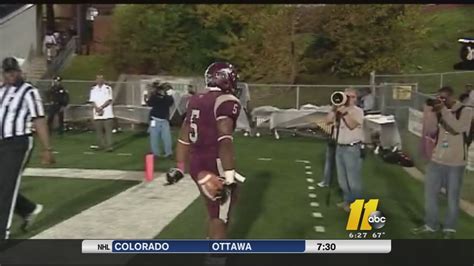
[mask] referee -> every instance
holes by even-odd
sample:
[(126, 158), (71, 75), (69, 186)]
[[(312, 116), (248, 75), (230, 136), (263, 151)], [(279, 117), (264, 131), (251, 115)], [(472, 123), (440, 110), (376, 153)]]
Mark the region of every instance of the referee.
[(42, 164), (50, 164), (54, 162), (49, 143), (49, 135), (44, 113), (43, 105), (38, 90), (31, 85), (23, 80), (20, 67), (16, 59), (11, 57), (6, 57), (2, 63), (4, 84), (0, 86), (0, 206), (0, 239), (7, 239), (9, 236), (9, 231), (14, 211), (18, 213), (25, 221), (24, 226), (28, 224), (34, 216), (40, 212), (42, 208), (41, 205), (33, 203), (18, 193), (22, 171), (29, 158), (33, 145), (32, 126), (34, 126), (43, 149), (41, 156)]

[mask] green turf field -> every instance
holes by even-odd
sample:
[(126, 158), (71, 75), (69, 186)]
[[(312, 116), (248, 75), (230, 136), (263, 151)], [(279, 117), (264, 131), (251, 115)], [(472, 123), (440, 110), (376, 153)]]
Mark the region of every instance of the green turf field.
[(37, 218), (28, 232), (24, 232), (20, 229), (21, 219), (17, 216), (14, 217), (12, 225), (12, 238), (28, 238), (66, 219), (115, 195), (138, 183), (133, 181), (119, 181), (97, 180), (56, 178), (50, 177), (23, 177), (20, 192), (31, 200), (44, 205), (43, 211)]
[[(277, 141), (270, 137), (256, 138), (236, 138), (238, 171), (249, 178), (242, 188), (241, 198), (234, 214), (230, 234), (231, 238), (268, 239), (295, 238), (316, 239), (349, 238), (345, 228), (348, 214), (334, 206), (341, 200), (335, 188), (330, 206), (325, 205), (327, 189), (316, 188), (317, 200), (320, 204), (319, 208), (309, 207), (308, 185), (303, 164), (295, 162), (295, 159), (311, 160), (314, 180), (318, 181), (322, 174), (322, 168), (324, 161), (325, 143), (313, 139), (289, 136)], [(411, 177), (400, 167), (386, 164), (381, 159), (370, 156), (364, 161), (364, 189), (367, 198), (380, 198), (379, 207), (389, 220), (383, 230), (388, 238), (415, 238), (409, 233), (410, 229), (422, 223), (423, 211), (423, 184)], [(205, 218), (205, 210), (201, 199), (198, 199), (157, 236), (157, 238), (206, 238)], [(460, 219), (458, 238), (474, 238), (473, 218), (462, 212)], [(326, 229), (326, 234), (315, 233), (314, 225), (323, 225)], [(313, 210), (323, 213), (323, 219), (318, 219), (311, 216)], [(259, 157), (272, 158), (272, 161), (257, 161)], [(188, 226), (191, 219), (194, 226)], [(445, 206), (444, 197), (441, 202)]]
[[(345, 230), (348, 215), (334, 205), (341, 200), (337, 190), (333, 190), (333, 196), (330, 206), (325, 205), (327, 189), (316, 188), (317, 200), (320, 204), (319, 208), (310, 207), (310, 203), (308, 185), (315, 186), (322, 175), (322, 169), (324, 161), (325, 142), (311, 138), (285, 136), (280, 140), (276, 140), (269, 136), (259, 138), (237, 137), (235, 141), (236, 147), (238, 171), (248, 177), (248, 181), (242, 186), (241, 197), (235, 213), (230, 233), (231, 238), (327, 238), (347, 238), (348, 234)], [(400, 167), (384, 163), (381, 159), (369, 155), (364, 164), (364, 189), (367, 198), (380, 198), (379, 207), (389, 220), (383, 230), (388, 238), (413, 238), (409, 230), (422, 222), (423, 212), (423, 184), (411, 177)], [(60, 137), (55, 137), (53, 141), (55, 150), (59, 151), (56, 167), (138, 170), (143, 169), (143, 156), (148, 150), (148, 138), (141, 133), (123, 133), (114, 135), (118, 148), (114, 153), (99, 152), (93, 155), (82, 154), (94, 140), (94, 133), (70, 134)], [(156, 237), (160, 238), (205, 238), (205, 210), (200, 198), (191, 205)], [(474, 238), (473, 218), (461, 212), (458, 238)], [(314, 183), (308, 183), (303, 164), (295, 162), (297, 158), (311, 161)], [(156, 164), (158, 171), (164, 171), (174, 164), (171, 160), (157, 160)], [(325, 226), (326, 234), (316, 233), (314, 229), (315, 224)], [(37, 152), (32, 157), (31, 166), (39, 166)], [(312, 217), (312, 211), (321, 212), (324, 217), (320, 219)], [(118, 153), (132, 153), (132, 156), (118, 156)], [(261, 161), (257, 158), (272, 158), (272, 161)], [(443, 211), (446, 203), (442, 196)], [(193, 220), (193, 226), (189, 226), (189, 220)]]

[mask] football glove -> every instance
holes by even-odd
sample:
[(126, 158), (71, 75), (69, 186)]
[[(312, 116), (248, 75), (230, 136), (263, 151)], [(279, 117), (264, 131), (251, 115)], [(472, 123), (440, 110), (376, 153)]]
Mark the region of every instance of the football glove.
[(184, 173), (178, 168), (172, 168), (167, 172), (166, 177), (168, 184), (172, 184), (176, 183), (184, 177)]

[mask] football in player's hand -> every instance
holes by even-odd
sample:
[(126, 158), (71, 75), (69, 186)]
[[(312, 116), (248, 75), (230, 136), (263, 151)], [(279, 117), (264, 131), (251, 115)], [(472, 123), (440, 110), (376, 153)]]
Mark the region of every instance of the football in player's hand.
[(222, 195), (223, 190), (224, 186), (224, 179), (215, 174), (211, 172), (207, 171), (201, 171), (198, 175), (198, 183), (200, 186), (204, 195), (210, 199), (214, 201), (220, 198)]

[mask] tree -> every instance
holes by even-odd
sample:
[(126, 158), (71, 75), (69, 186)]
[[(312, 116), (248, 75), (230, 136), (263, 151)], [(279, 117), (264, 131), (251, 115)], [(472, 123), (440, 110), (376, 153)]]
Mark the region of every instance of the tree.
[(355, 76), (361, 76), (369, 73), (374, 70), (388, 72), (398, 72), (401, 68), (405, 57), (410, 56), (412, 48), (419, 37), (420, 31), (417, 22), (418, 7), (409, 5), (382, 5), (333, 5), (325, 7), (325, 12), (321, 13), (321, 23), (314, 26), (315, 38), (306, 55), (308, 58), (305, 62), (307, 68), (311, 71), (330, 71), (340, 74)]

